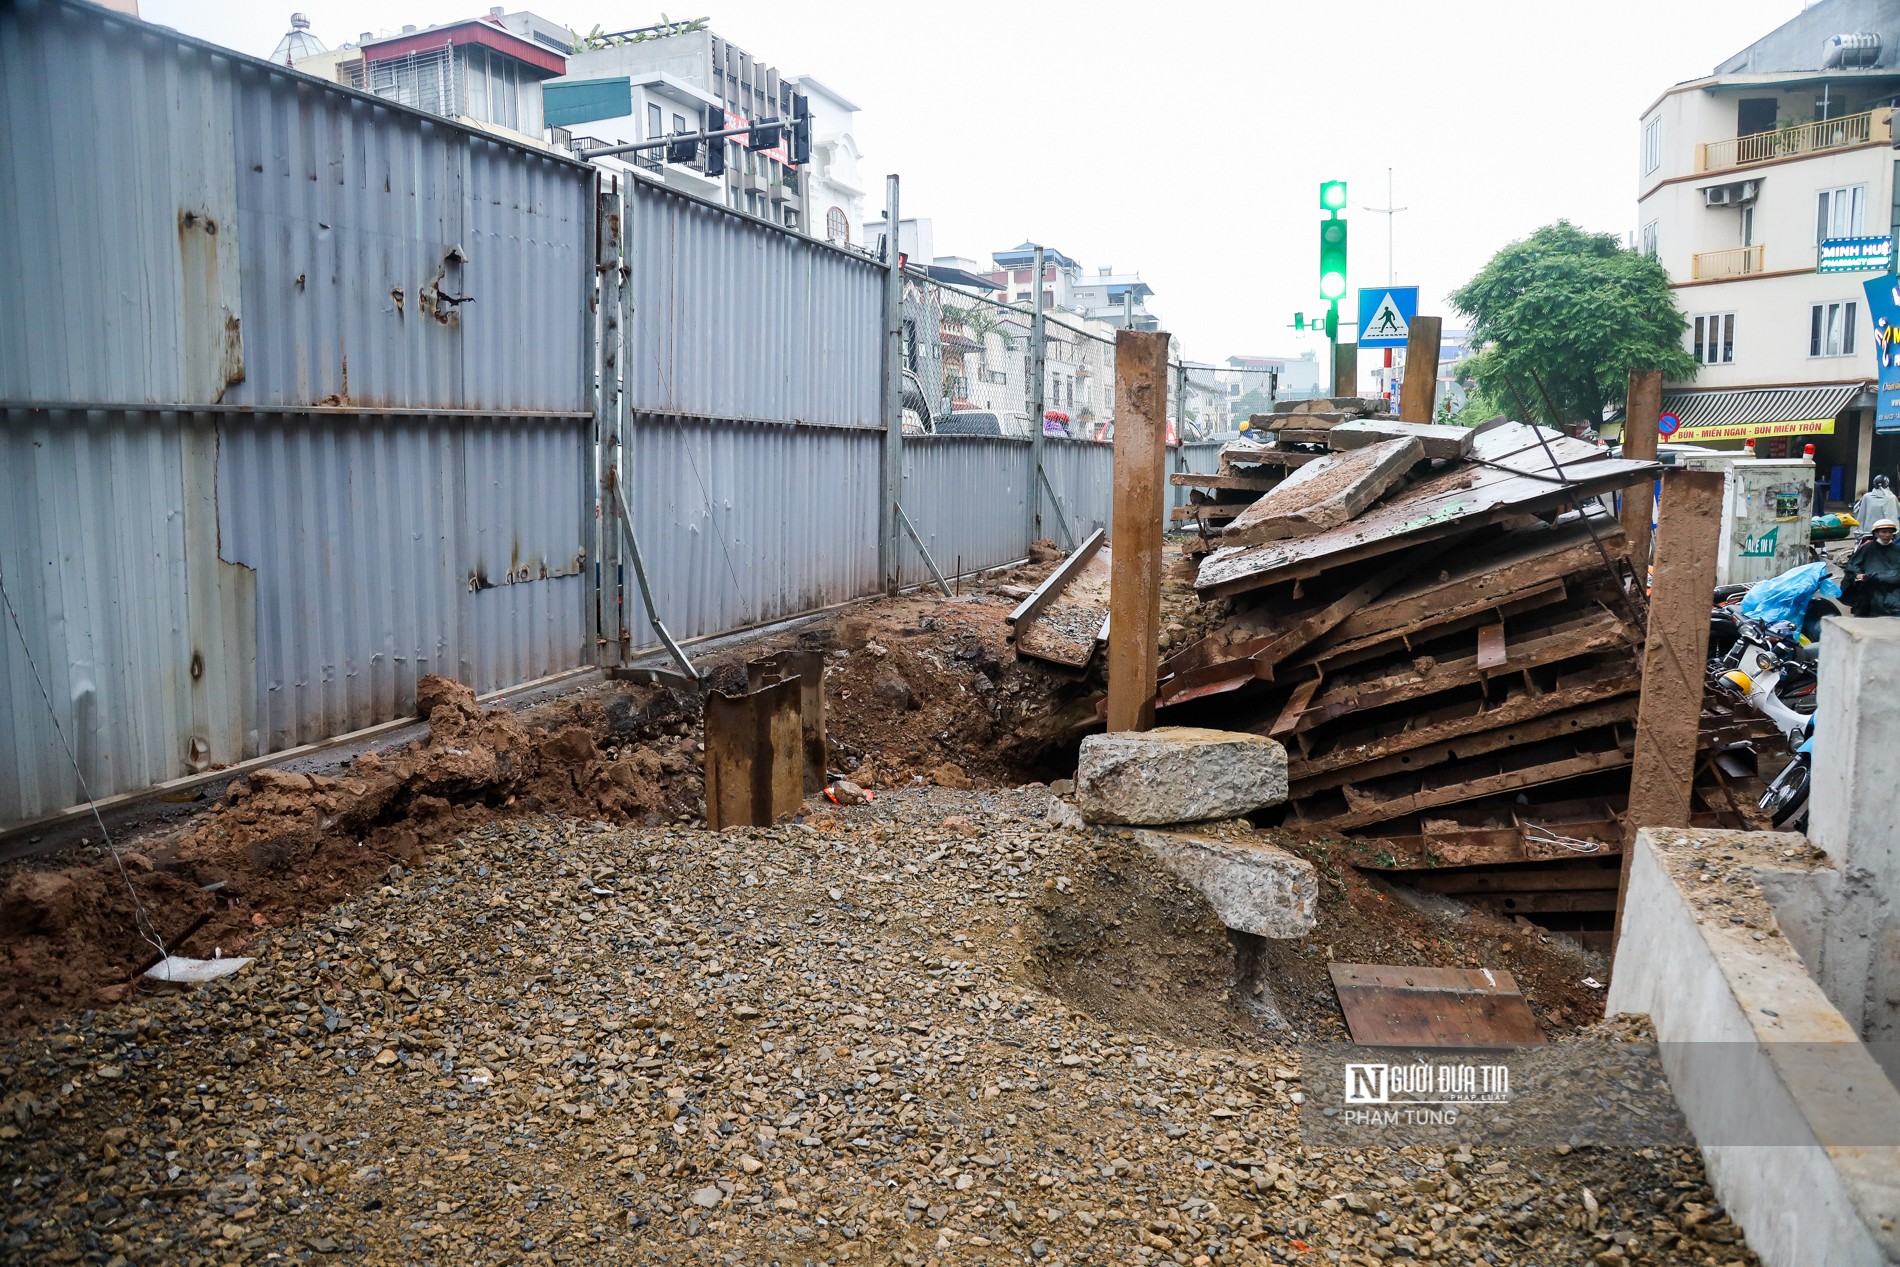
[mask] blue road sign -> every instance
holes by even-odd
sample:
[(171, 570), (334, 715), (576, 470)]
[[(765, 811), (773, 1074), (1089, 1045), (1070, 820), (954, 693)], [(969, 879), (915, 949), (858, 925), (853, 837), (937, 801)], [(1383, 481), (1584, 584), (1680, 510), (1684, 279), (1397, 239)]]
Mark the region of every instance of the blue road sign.
[(1363, 348), (1406, 347), (1411, 322), (1416, 315), (1418, 303), (1418, 286), (1394, 286), (1377, 289), (1361, 289), (1358, 296), (1359, 328), (1358, 347)]
[(1677, 415), (1673, 413), (1663, 413), (1660, 417), (1658, 423), (1658, 431), (1660, 435), (1666, 438), (1673, 435), (1680, 428), (1680, 421)]

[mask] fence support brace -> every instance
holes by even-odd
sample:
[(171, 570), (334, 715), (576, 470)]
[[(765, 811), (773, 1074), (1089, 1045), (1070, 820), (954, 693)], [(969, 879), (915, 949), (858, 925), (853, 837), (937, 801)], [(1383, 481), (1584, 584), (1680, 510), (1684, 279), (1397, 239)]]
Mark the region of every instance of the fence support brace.
[(672, 658), (686, 676), (698, 683), (703, 676), (693, 664), (683, 649), (665, 628), (657, 612), (642, 555), (633, 526), (633, 519), (622, 489), (616, 483), (615, 498), (626, 542), (649, 623)]
[(928, 569), (946, 597), (953, 596), (952, 588), (927, 548), (902, 505), (899, 501), (895, 506), (895, 512), (903, 528), (909, 535), (923, 559)]
[(1038, 463), (1036, 472), (1043, 488), (1047, 491), (1049, 500), (1064, 540), (1069, 551), (1073, 552), (1077, 547), (1076, 539), (1064, 513), (1061, 503), (1045, 470)]

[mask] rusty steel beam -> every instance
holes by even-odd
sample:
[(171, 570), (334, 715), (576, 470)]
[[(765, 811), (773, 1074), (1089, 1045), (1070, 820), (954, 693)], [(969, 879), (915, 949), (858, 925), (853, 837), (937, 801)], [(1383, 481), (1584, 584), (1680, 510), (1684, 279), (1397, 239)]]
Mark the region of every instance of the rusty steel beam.
[(1107, 728), (1110, 732), (1153, 728), (1160, 625), (1163, 534), (1165, 520), (1168, 333), (1118, 330), (1115, 362), (1117, 402), (1113, 457), (1112, 557), (1108, 665)]
[(1082, 571), (1106, 539), (1106, 530), (1098, 529), (1087, 539), (1013, 610), (1006, 617), (1006, 623), (1013, 626), (1030, 622)]
[(1709, 636), (1709, 611), (1722, 535), (1723, 473), (1669, 469), (1663, 475), (1651, 594), (1642, 662), (1643, 674), (1629, 802), (1624, 818), (1624, 853), (1616, 906), (1619, 936), (1631, 854), (1636, 831), (1644, 827), (1681, 827), (1689, 825)]
[(804, 760), (799, 681), (785, 679), (738, 696), (712, 691), (705, 700), (705, 786), (707, 827), (714, 832), (732, 826), (771, 826), (777, 818), (797, 812), (803, 800)]
[[(1657, 457), (1663, 376), (1660, 370), (1631, 370), (1628, 377), (1628, 390), (1621, 456), (1650, 462)], [(1646, 583), (1646, 569), (1649, 563), (1653, 502), (1653, 489), (1648, 483), (1623, 490), (1620, 518), (1629, 541), (1631, 562), (1640, 583)]]
[(753, 691), (784, 681), (796, 681), (798, 688), (805, 793), (821, 793), (827, 785), (827, 751), (824, 684), (824, 653), (816, 650), (792, 650), (780, 652), (746, 664), (748, 689)]
[(1358, 397), (1358, 347), (1356, 343), (1338, 342), (1333, 349), (1332, 398)]
[(1442, 320), (1435, 316), (1415, 316), (1409, 326), (1400, 401), (1400, 417), (1403, 422), (1430, 423), (1432, 419), (1441, 340)]

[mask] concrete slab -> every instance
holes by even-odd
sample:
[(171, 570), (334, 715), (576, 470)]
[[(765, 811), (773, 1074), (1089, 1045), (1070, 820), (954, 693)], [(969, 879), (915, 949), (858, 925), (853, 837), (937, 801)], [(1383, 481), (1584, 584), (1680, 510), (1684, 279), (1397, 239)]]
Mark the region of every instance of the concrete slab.
[(1329, 446), (1336, 451), (1358, 449), (1378, 442), (1410, 436), (1420, 441), (1426, 459), (1462, 459), (1470, 454), (1476, 434), (1473, 429), (1459, 426), (1412, 423), (1383, 419), (1360, 419), (1340, 423), (1329, 430)]
[(1650, 1016), (1673, 1093), (1700, 1145), (1714, 1190), (1766, 1267), (1887, 1267), (1900, 1261), (1900, 1095), (1813, 979), (1778, 922), (1772, 893), (1808, 878), (1819, 862), (1804, 838), (1790, 834), (1644, 828), (1636, 837), (1622, 933), (1606, 1005), (1607, 1014), (1642, 1013)]
[(1309, 933), (1315, 925), (1318, 892), (1316, 871), (1309, 862), (1261, 840), (1244, 835), (1222, 837), (1190, 831), (1136, 831), (1135, 840), (1173, 873), (1202, 894), (1220, 921), (1232, 930), (1270, 938), (1293, 938)]
[(1285, 749), (1277, 742), (1255, 734), (1186, 727), (1163, 727), (1143, 732), (1127, 731), (1086, 736), (1081, 742), (1074, 800), (1084, 819), (1092, 823), (1162, 826), (1237, 816), (1284, 802), (1287, 792)]
[(1345, 452), (1333, 453), (1299, 468), (1277, 487), (1254, 502), (1222, 531), (1222, 545), (1253, 545), (1322, 531), (1348, 522), (1396, 486), (1425, 454), (1419, 440), (1410, 436), (1378, 442)]

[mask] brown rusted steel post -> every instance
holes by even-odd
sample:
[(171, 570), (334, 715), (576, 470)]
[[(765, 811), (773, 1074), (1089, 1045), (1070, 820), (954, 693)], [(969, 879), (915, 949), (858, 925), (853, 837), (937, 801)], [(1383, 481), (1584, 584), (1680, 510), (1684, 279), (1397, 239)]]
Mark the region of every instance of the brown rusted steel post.
[(1332, 393), (1334, 397), (1353, 397), (1358, 395), (1358, 347), (1356, 343), (1341, 342), (1334, 345), (1334, 355)]
[(1648, 613), (1630, 790), (1623, 826), (1623, 848), (1616, 909), (1616, 937), (1620, 934), (1636, 831), (1644, 827), (1684, 827), (1689, 824), (1709, 638), (1709, 610), (1721, 540), (1724, 476), (1719, 472), (1668, 470), (1663, 477), (1652, 594)]
[(794, 650), (779, 652), (746, 665), (749, 691), (787, 680), (798, 682), (804, 765), (804, 789), (807, 794), (821, 793), (826, 787), (827, 750), (824, 693), (824, 653), (816, 650)]
[(1440, 352), (1442, 319), (1434, 316), (1415, 316), (1409, 325), (1401, 398), (1400, 419), (1407, 422), (1430, 423), (1432, 418)]
[[(1659, 440), (1658, 424), (1661, 412), (1662, 374), (1660, 370), (1632, 370), (1628, 377), (1628, 391), (1622, 442), (1623, 458), (1649, 461), (1656, 459)], [(1629, 556), (1639, 582), (1646, 582), (1650, 550), (1654, 494), (1652, 485), (1646, 484), (1624, 490), (1622, 497), (1621, 522), (1630, 545)]]
[(705, 700), (705, 786), (707, 827), (716, 831), (733, 825), (770, 826), (777, 818), (797, 812), (804, 796), (804, 760), (799, 681), (790, 677), (738, 696), (710, 691)]
[(1117, 394), (1113, 456), (1114, 488), (1110, 534), (1112, 551), (1108, 669), (1107, 729), (1111, 731), (1151, 729), (1154, 723), (1160, 625), (1162, 558), (1166, 484), (1165, 468), (1169, 336), (1166, 332), (1118, 331), (1114, 372)]

